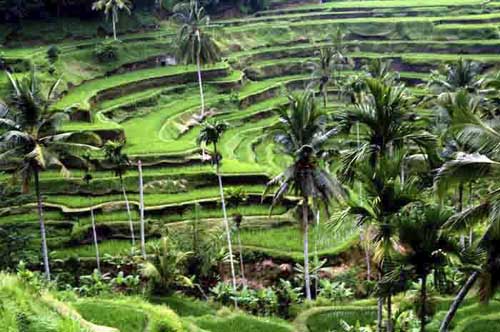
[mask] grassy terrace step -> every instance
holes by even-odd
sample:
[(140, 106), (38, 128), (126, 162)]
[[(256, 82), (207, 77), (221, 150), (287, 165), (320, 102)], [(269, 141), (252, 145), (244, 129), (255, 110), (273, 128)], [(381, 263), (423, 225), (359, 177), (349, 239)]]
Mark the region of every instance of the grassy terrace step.
[[(131, 155), (166, 155), (178, 153), (193, 153), (199, 150), (196, 144), (196, 138), (200, 129), (196, 127), (191, 128), (179, 136), (180, 127), (175, 129), (174, 123), (182, 124), (181, 118), (187, 119), (196, 112), (200, 102), (198, 97), (195, 93), (188, 96), (178, 95), (169, 103), (156, 107), (153, 111), (146, 115), (139, 118), (133, 118), (120, 124), (127, 137), (127, 141), (126, 152)], [(277, 93), (281, 86), (305, 80), (307, 76), (301, 75), (292, 75), (259, 82), (248, 82), (243, 88), (238, 91), (238, 98), (241, 104), (251, 104)], [(206, 99), (207, 105), (218, 102), (221, 96), (207, 94)], [(144, 136), (144, 131), (152, 134)], [(148, 147), (147, 151), (144, 150), (144, 145)], [(182, 103), (178, 102), (182, 99)], [(258, 171), (258, 168), (253, 170)]]
[(264, 15), (271, 15), (276, 14), (298, 12), (310, 10), (351, 9), (364, 9), (369, 10), (377, 8), (403, 8), (426, 7), (440, 7), (447, 6), (445, 7), (477, 6), (479, 7), (483, 1), (479, 0), (459, 0), (455, 1), (451, 0), (414, 0), (410, 2), (403, 0), (394, 0), (392, 1), (336, 1), (328, 2), (318, 5), (306, 5), (298, 7), (294, 7), (283, 9), (261, 11), (256, 14), (257, 16)]
[[(267, 253), (271, 256), (289, 257), (298, 260), (303, 259), (303, 250), (301, 237), (299, 236), (300, 230), (295, 226), (287, 226), (283, 227), (269, 229), (245, 230), (241, 232), (241, 239), (243, 244), (246, 249), (257, 252)], [(310, 256), (314, 258), (314, 252), (317, 248), (319, 256), (335, 256), (350, 248), (358, 242), (359, 238), (355, 225), (346, 223), (341, 229), (335, 231), (327, 229), (323, 226), (319, 228), (317, 227), (312, 228), (309, 235), (310, 243)]]
[[(289, 224), (291, 222), (289, 217), (285, 216), (275, 215), (268, 217), (267, 214), (259, 216), (245, 216), (244, 221), (246, 229), (258, 229), (263, 230), (267, 229), (274, 230), (278, 230), (282, 228), (286, 229), (290, 226), (281, 226), (284, 222)], [(107, 254), (115, 256), (129, 252), (132, 247), (130, 240), (116, 239), (109, 239), (111, 240), (100, 241), (100, 254), (103, 256)], [(76, 255), (82, 258), (88, 258), (95, 257), (95, 254), (93, 245), (84, 244), (71, 247), (58, 249), (57, 251), (51, 253), (52, 256), (59, 258), (67, 258), (73, 255)], [(183, 232), (186, 227), (191, 227), (192, 220), (184, 220), (177, 222), (171, 222), (166, 225), (173, 236), (178, 232)], [(217, 225), (222, 226), (222, 212), (219, 208), (217, 218), (205, 219), (199, 219), (199, 227), (209, 227), (213, 228)], [(155, 243), (157, 240), (153, 238), (147, 241), (147, 244)]]
[[(83, 212), (89, 210), (91, 206), (97, 209), (116, 204), (123, 205), (124, 203), (122, 195), (116, 195), (94, 196), (90, 201), (88, 196), (68, 195), (46, 195), (44, 198), (44, 204), (49, 207), (61, 208), (63, 212)], [(187, 204), (199, 201), (211, 201), (219, 199), (219, 187), (207, 187), (199, 188), (194, 191), (165, 194), (144, 194), (145, 210), (154, 210), (182, 204)], [(245, 185), (247, 186), (226, 187), (229, 189), (243, 188), (247, 194), (261, 195), (264, 190), (264, 186), (260, 185)], [(139, 207), (139, 195), (133, 193), (129, 195), (128, 194), (131, 206)]]
[(228, 33), (243, 32), (248, 32), (255, 30), (267, 29), (268, 30), (288, 28), (293, 30), (306, 29), (316, 29), (320, 28), (327, 29), (342, 26), (356, 27), (371, 26), (377, 27), (382, 26), (393, 27), (397, 24), (412, 24), (416, 29), (420, 24), (422, 28), (428, 27), (433, 25), (458, 23), (463, 24), (472, 24), (492, 22), (498, 22), (500, 19), (500, 13), (492, 13), (488, 14), (447, 16), (415, 17), (400, 17), (396, 18), (390, 17), (368, 17), (337, 19), (321, 19), (293, 22), (286, 22), (257, 23), (250, 25), (234, 26), (228, 27), (224, 30)]
[[(407, 52), (398, 52), (386, 51), (379, 53), (362, 51), (363, 45), (367, 48), (382, 45), (392, 48), (411, 46), (420, 46), (441, 48), (447, 45), (460, 48), (485, 47), (499, 47), (500, 43), (496, 40), (474, 40), (452, 41), (435, 41), (431, 40), (409, 41), (393, 40), (395, 41), (374, 41), (352, 42), (345, 42), (353, 47), (358, 46), (362, 49), (349, 52), (350, 57), (357, 57), (375, 54), (380, 56), (407, 57), (427, 57), (425, 58), (435, 57), (435, 60), (457, 58), (461, 56), (480, 59), (493, 57), (497, 54), (439, 54), (427, 52), (415, 52), (410, 50)], [(248, 61), (255, 60), (270, 60), (282, 58), (284, 62), (285, 58), (312, 57), (317, 49), (324, 46), (330, 46), (330, 43), (321, 42), (313, 44), (306, 43), (295, 46), (278, 46), (254, 49), (247, 50), (231, 54), (231, 59), (236, 59)]]
[[(466, 332), (484, 332), (482, 331), (490, 332), (497, 331), (500, 326), (500, 316), (498, 313), (500, 309), (500, 303), (497, 301), (491, 301), (488, 305), (475, 303), (471, 304), (469, 303), (465, 303), (460, 307), (455, 316), (451, 326), (453, 331)], [(438, 332), (440, 324), (446, 313), (446, 309), (437, 313), (427, 327), (428, 331), (433, 332)], [(484, 318), (489, 324), (489, 328), (483, 329), (485, 327), (482, 323), (476, 327), (475, 322)]]
[(288, 21), (292, 22), (302, 20), (327, 19), (339, 19), (365, 17), (409, 17), (418, 16), (422, 17), (427, 16), (451, 16), (451, 14), (480, 14), (484, 12), (479, 6), (466, 10), (460, 7), (451, 8), (444, 6), (433, 6), (429, 7), (403, 7), (375, 8), (348, 8), (347, 10), (335, 11), (330, 8), (324, 8), (316, 10), (306, 10), (290, 12), (274, 12), (269, 15), (260, 15), (253, 17), (249, 17), (219, 21), (215, 23), (227, 26), (250, 24), (263, 22), (284, 21)]
[[(73, 89), (59, 101), (54, 106), (56, 109), (63, 109), (77, 104), (81, 109), (90, 109), (90, 100), (99, 94), (114, 89), (122, 89), (131, 84), (138, 85), (138, 83), (149, 80), (159, 79), (167, 77), (173, 77), (184, 74), (196, 75), (196, 66), (174, 66), (153, 68), (129, 72), (121, 75), (115, 75), (105, 78), (98, 79), (87, 82)], [(223, 63), (204, 68), (205, 75), (209, 72), (221, 70), (227, 70), (227, 65)]]

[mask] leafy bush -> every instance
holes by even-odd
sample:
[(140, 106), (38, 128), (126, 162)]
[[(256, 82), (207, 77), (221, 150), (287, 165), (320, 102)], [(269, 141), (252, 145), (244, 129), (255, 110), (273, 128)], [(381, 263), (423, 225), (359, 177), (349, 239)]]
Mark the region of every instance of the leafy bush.
[(103, 293), (109, 293), (111, 290), (110, 279), (109, 274), (101, 274), (98, 270), (94, 270), (93, 274), (87, 275), (83, 275), (79, 277), (80, 283), (80, 287), (75, 288), (75, 290), (79, 295), (84, 296), (97, 296)]
[(60, 52), (59, 48), (57, 46), (53, 45), (52, 45), (48, 47), (47, 52), (47, 57), (49, 61), (51, 64), (55, 63), (58, 59)]
[(237, 302), (239, 307), (253, 314), (268, 316), (278, 313), (278, 296), (276, 291), (272, 287), (263, 288), (256, 290), (245, 285), (233, 291), (232, 285), (224, 282), (219, 282), (210, 290), (214, 295), (215, 299), (223, 304), (228, 305)]
[(348, 300), (353, 298), (354, 293), (351, 288), (346, 287), (345, 283), (341, 282), (333, 282), (327, 279), (321, 279), (320, 282), (319, 297), (327, 299), (335, 302), (339, 302)]
[(119, 48), (120, 42), (113, 40), (105, 40), (96, 44), (94, 50), (94, 55), (98, 61), (103, 63), (115, 61), (119, 58)]
[(80, 276), (80, 287), (75, 288), (75, 291), (82, 296), (96, 296), (114, 291), (126, 294), (134, 294), (139, 293), (141, 284), (140, 276), (136, 275), (125, 275), (123, 271), (119, 272), (116, 277), (112, 278), (109, 273), (102, 274), (97, 270), (96, 270), (90, 275), (86, 275)]
[(279, 307), (278, 308), (278, 312), (281, 317), (289, 318), (291, 316), (290, 309), (291, 305), (297, 304), (301, 301), (301, 297), (303, 296), (301, 287), (294, 287), (290, 281), (281, 279), (276, 289), (276, 293), (278, 298)]

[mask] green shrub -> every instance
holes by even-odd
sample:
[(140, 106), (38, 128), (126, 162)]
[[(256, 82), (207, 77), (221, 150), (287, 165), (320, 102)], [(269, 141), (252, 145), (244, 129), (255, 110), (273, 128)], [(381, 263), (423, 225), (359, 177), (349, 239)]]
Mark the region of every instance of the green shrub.
[(336, 302), (346, 301), (353, 298), (354, 292), (342, 282), (333, 282), (327, 279), (321, 279), (319, 283), (320, 283), (319, 292), (319, 297), (327, 299)]
[(54, 45), (52, 45), (48, 47), (47, 52), (47, 57), (48, 59), (51, 64), (55, 63), (57, 61), (59, 57), (60, 51), (58, 47)]
[(103, 63), (112, 62), (118, 60), (119, 56), (119, 48), (120, 42), (112, 40), (105, 40), (100, 42), (95, 45), (94, 51), (94, 55), (98, 61)]

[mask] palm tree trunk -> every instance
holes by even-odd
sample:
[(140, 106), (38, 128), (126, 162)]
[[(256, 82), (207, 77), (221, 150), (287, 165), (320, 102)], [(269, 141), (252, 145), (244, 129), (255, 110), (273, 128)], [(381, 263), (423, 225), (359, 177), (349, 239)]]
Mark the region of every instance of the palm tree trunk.
[(365, 262), (367, 271), (366, 274), (367, 281), (371, 281), (371, 260), (369, 246), (369, 242), (367, 238), (368, 232), (367, 226), (361, 228), (360, 233), (360, 238), (361, 244), (363, 248), (365, 256)]
[(304, 197), (303, 200), (302, 212), (303, 224), (303, 242), (304, 264), (304, 277), (305, 285), (306, 299), (311, 300), (310, 278), (309, 269), (309, 254), (308, 231), (308, 210), (307, 197)]
[[(222, 180), (220, 173), (219, 166), (218, 154), (217, 150), (217, 146), (214, 142), (214, 153), (216, 160), (216, 172), (218, 179), (219, 188), (220, 194), (223, 213), (223, 220), (227, 238), (228, 249), (229, 253), (230, 265), (232, 280), (233, 289), (236, 293), (236, 280), (234, 264), (231, 236), (229, 225), (227, 217), (227, 213), (224, 196)], [(234, 303), (237, 308), (237, 301), (235, 298)]]
[(240, 263), (240, 271), (242, 280), (245, 280), (244, 265), (243, 256), (242, 251), (243, 253), (243, 250), (241, 242), (240, 232), (240, 228), (238, 227), (237, 233), (237, 237), (239, 249)]
[(135, 239), (134, 230), (133, 226), (131, 213), (129, 201), (127, 197), (125, 186), (123, 180), (122, 174), (120, 174), (119, 177), (123, 195), (125, 201), (129, 224), (129, 226), (131, 234), (132, 246), (135, 246)]
[(115, 41), (117, 40), (116, 27), (116, 17), (117, 15), (116, 10), (117, 9), (113, 8), (112, 19), (113, 32), (113, 36)]
[(138, 162), (139, 182), (140, 204), (140, 230), (141, 252), (144, 259), (146, 259), (145, 238), (145, 234), (144, 213), (144, 189), (143, 182), (142, 163), (140, 159)]
[(451, 322), (455, 315), (460, 305), (478, 278), (479, 276), (479, 272), (475, 270), (469, 277), (464, 285), (460, 290), (443, 320), (440, 327), (439, 332), (448, 332), (448, 328), (450, 327)]
[(427, 297), (426, 282), (427, 276), (428, 275), (424, 274), (421, 279), (421, 296), (420, 303), (421, 301), (420, 316), (420, 330), (421, 332), (425, 332), (425, 327), (426, 321), (425, 316), (426, 318), (426, 305)]
[(42, 247), (42, 256), (44, 264), (44, 268), (45, 278), (50, 282), (50, 268), (49, 263), (48, 250), (46, 236), (46, 232), (43, 211), (43, 204), (42, 197), (40, 192), (39, 177), (39, 172), (36, 168), (34, 171), (35, 190), (37, 198), (37, 205), (39, 217), (40, 228)]
[(95, 248), (96, 260), (97, 269), (101, 274), (100, 257), (98, 243), (97, 235), (96, 230), (95, 219), (93, 207), (91, 206), (90, 210), (91, 218), (92, 229), (93, 235), (93, 239)]
[(389, 293), (387, 297), (387, 332), (393, 332), (393, 328), (392, 311), (392, 295)]
[(463, 209), (463, 196), (464, 188), (463, 183), (461, 183), (459, 184), (458, 193), (458, 209), (460, 213)]
[[(197, 72), (199, 88), (200, 92), (201, 108), (200, 117), (202, 118), (204, 117), (205, 107), (204, 95), (203, 88), (201, 71), (200, 56), (200, 50), (198, 50), (196, 58)], [(200, 48), (201, 46), (199, 31), (196, 32), (198, 40), (199, 46)]]
[(383, 314), (383, 310), (384, 298), (381, 296), (379, 296), (377, 300), (377, 332), (382, 332), (382, 326)]

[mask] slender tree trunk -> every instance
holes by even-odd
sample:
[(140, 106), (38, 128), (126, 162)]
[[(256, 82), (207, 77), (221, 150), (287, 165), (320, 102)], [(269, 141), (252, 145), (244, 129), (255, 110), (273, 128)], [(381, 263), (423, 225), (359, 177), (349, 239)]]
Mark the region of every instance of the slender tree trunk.
[[(224, 195), (222, 180), (220, 173), (218, 156), (217, 147), (214, 143), (214, 153), (216, 160), (216, 172), (218, 180), (220, 194), (223, 213), (223, 220), (227, 238), (228, 249), (229, 253), (230, 265), (232, 280), (233, 289), (235, 292), (237, 287), (236, 280), (234, 264), (231, 236), (228, 219), (227, 218), (227, 214), (225, 202)], [(235, 298), (234, 303), (237, 308), (237, 301)]]
[(379, 296), (377, 300), (377, 332), (382, 332), (382, 328), (383, 328), (382, 324), (383, 318), (383, 310), (384, 298), (381, 296)]
[(393, 332), (393, 328), (392, 311), (392, 295), (389, 293), (387, 297), (387, 332)]
[(304, 197), (303, 200), (302, 212), (303, 224), (303, 242), (304, 264), (304, 277), (305, 285), (306, 299), (311, 300), (310, 278), (309, 269), (309, 250), (308, 231), (309, 227), (308, 218), (308, 208), (307, 197)]
[(132, 246), (135, 246), (135, 237), (132, 219), (129, 201), (127, 196), (122, 174), (120, 174), (119, 177), (123, 195), (125, 201), (129, 224), (131, 235)]
[(367, 238), (369, 232), (368, 231), (367, 226), (365, 226), (361, 228), (360, 235), (360, 239), (362, 246), (364, 250), (365, 257), (365, 261), (367, 272), (367, 281), (371, 281), (371, 256), (369, 248), (369, 242)]
[(427, 275), (423, 275), (421, 278), (421, 296), (420, 303), (421, 301), (420, 316), (420, 330), (421, 332), (425, 332), (426, 316), (426, 310), (427, 292), (426, 285)]
[(323, 88), (323, 98), (324, 106), (326, 109), (327, 105), (327, 91), (326, 84)]
[(459, 186), (458, 191), (459, 189), (458, 198), (458, 210), (461, 212), (463, 209), (463, 196), (464, 188), (463, 183), (460, 183)]
[[(320, 215), (319, 206), (316, 215), (316, 226), (314, 240), (314, 257), (315, 263), (319, 262), (318, 253), (318, 248), (317, 248), (319, 240), (320, 228)], [(315, 270), (314, 288), (315, 292), (315, 298), (317, 298), (319, 289), (319, 287), (318, 282), (319, 284), (318, 270)]]
[(39, 172), (36, 168), (34, 171), (35, 190), (37, 198), (37, 205), (39, 217), (40, 228), (42, 249), (42, 254), (44, 265), (44, 269), (45, 277), (49, 282), (51, 277), (50, 272), (49, 259), (48, 254), (48, 250), (46, 236), (46, 232), (43, 211), (43, 204), (42, 197), (40, 191), (39, 176)]
[(144, 203), (144, 187), (143, 182), (142, 163), (140, 159), (138, 162), (139, 182), (140, 204), (140, 230), (141, 252), (144, 259), (146, 259), (145, 236), (145, 231), (144, 210), (145, 208)]
[[(94, 210), (92, 206), (91, 206), (90, 210), (91, 218), (92, 229), (93, 235), (93, 239), (95, 248), (96, 260), (97, 269), (101, 274), (100, 258), (98, 242), (96, 230), (95, 219)], [(93, 203), (91, 202), (90, 202), (91, 204)]]
[(440, 326), (439, 332), (447, 332), (454, 317), (459, 307), (474, 284), (479, 276), (479, 272), (477, 271), (471, 274), (464, 285), (460, 290), (450, 307)]
[(117, 40), (116, 27), (116, 14), (114, 8), (113, 11), (112, 18), (113, 32), (113, 36), (115, 41)]
[[(198, 50), (196, 57), (197, 72), (199, 88), (200, 92), (201, 108), (200, 117), (203, 118), (205, 114), (204, 115), (205, 109), (205, 105), (203, 88), (201, 71), (200, 54), (200, 50)], [(200, 42), (201, 44), (199, 32), (198, 30), (196, 33), (197, 34), (198, 42), (200, 46), (198, 47), (201, 47)]]
[(240, 263), (240, 271), (242, 280), (246, 283), (245, 278), (244, 268), (243, 253), (242, 255), (243, 250), (241, 240), (240, 233), (240, 229), (238, 226), (237, 233), (237, 237), (239, 249)]

